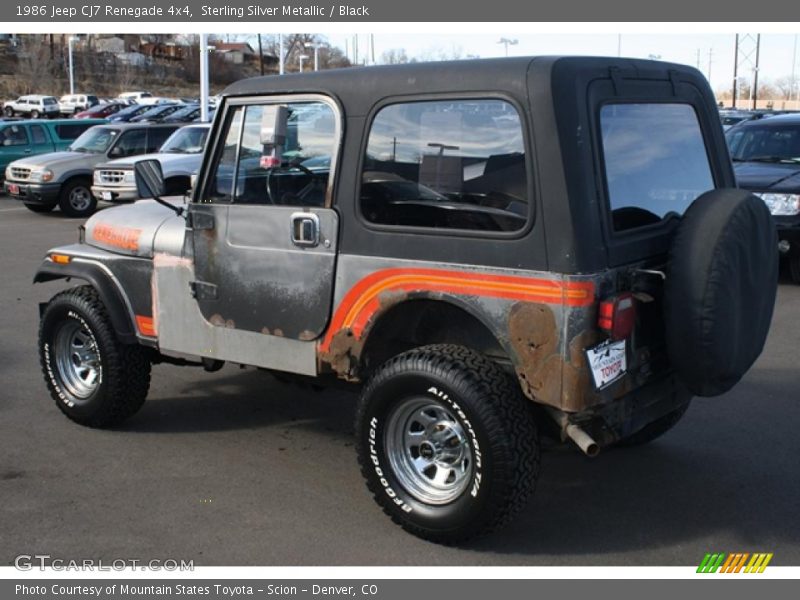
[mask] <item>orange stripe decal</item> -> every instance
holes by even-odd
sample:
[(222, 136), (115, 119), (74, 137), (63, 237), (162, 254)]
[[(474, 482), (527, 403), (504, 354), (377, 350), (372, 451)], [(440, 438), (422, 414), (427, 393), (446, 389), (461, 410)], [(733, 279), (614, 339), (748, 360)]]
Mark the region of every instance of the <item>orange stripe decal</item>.
[(594, 300), (594, 286), (592, 282), (563, 281), (528, 277), (496, 275), (463, 271), (449, 271), (433, 269), (387, 269), (372, 273), (355, 284), (344, 297), (334, 315), (327, 333), (320, 346), (320, 351), (327, 351), (335, 334), (343, 329), (350, 329), (355, 337), (360, 337), (372, 317), (380, 308), (380, 294), (388, 292), (443, 292), (458, 295), (487, 297), (579, 307), (591, 305)]
[(135, 319), (137, 327), (141, 335), (151, 337), (156, 337), (156, 330), (154, 320), (152, 317), (148, 317), (141, 315), (136, 315)]

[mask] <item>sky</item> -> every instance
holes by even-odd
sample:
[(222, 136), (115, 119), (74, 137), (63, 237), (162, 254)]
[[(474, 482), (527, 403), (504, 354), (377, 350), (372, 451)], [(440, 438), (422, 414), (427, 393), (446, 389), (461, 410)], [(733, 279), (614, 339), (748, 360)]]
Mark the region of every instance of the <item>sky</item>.
[[(383, 52), (392, 49), (404, 49), (409, 57), (451, 55), (455, 52), (464, 58), (472, 54), (484, 58), (504, 56), (506, 47), (497, 41), (502, 37), (517, 40), (517, 44), (508, 46), (508, 56), (560, 54), (579, 54), (617, 56), (619, 51), (623, 57), (654, 58), (699, 67), (709, 80), (714, 90), (728, 89), (732, 86), (735, 49), (735, 34), (640, 34), (626, 33), (621, 35), (610, 33), (582, 34), (506, 34), (499, 31), (493, 34), (403, 34), (381, 33), (374, 34), (375, 56), (379, 63)], [(773, 33), (761, 35), (759, 66), (759, 79), (766, 82), (784, 77), (791, 77), (794, 69), (796, 78), (800, 78), (800, 57), (798, 53), (798, 35)], [(343, 49), (347, 46), (352, 47), (353, 35), (343, 33), (326, 35), (331, 43)], [(368, 46), (369, 34), (360, 33), (358, 43), (361, 59)], [(752, 66), (743, 69), (740, 58), (739, 77), (752, 77)], [(754, 59), (755, 42), (743, 41), (741, 48), (750, 50)], [(740, 38), (749, 32), (740, 32)]]

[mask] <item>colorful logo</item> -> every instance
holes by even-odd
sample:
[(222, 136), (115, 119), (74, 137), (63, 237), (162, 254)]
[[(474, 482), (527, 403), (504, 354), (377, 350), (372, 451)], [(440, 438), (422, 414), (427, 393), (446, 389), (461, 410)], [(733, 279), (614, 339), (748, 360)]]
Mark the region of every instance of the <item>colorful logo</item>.
[(773, 556), (773, 553), (733, 553), (729, 554), (723, 553), (706, 553), (696, 572), (699, 573), (737, 573), (741, 572), (746, 573), (763, 573)]

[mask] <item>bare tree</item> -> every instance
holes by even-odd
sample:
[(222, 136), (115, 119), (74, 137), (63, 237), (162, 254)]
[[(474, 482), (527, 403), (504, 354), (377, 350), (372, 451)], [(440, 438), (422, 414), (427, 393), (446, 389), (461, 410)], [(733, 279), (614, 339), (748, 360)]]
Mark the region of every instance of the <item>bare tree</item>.
[(397, 49), (393, 48), (383, 52), (381, 56), (381, 63), (390, 65), (395, 64), (405, 64), (410, 61), (404, 48)]

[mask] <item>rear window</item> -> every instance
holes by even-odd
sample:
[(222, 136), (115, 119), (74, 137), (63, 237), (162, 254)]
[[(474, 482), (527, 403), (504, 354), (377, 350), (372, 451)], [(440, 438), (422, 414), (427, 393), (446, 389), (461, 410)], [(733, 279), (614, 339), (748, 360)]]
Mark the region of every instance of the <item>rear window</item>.
[(695, 111), (689, 104), (611, 104), (601, 107), (600, 118), (607, 190), (614, 232), (619, 232), (659, 223), (672, 217), (679, 217), (698, 196), (714, 187), (714, 181), (701, 129)]
[(370, 222), (385, 225), (498, 232), (519, 231), (526, 224), (529, 212), (528, 181), (522, 125), (517, 111), (510, 103), (497, 99), (414, 102), (390, 105), (380, 110), (373, 121), (363, 167), (360, 198), (362, 215)]
[(57, 99), (53, 97), (48, 97), (44, 99), (44, 104), (49, 105), (53, 105), (58, 103)]
[(77, 139), (81, 134), (89, 128), (95, 125), (97, 123), (63, 123), (55, 125), (55, 129), (56, 133), (61, 140), (66, 140), (68, 141)]

